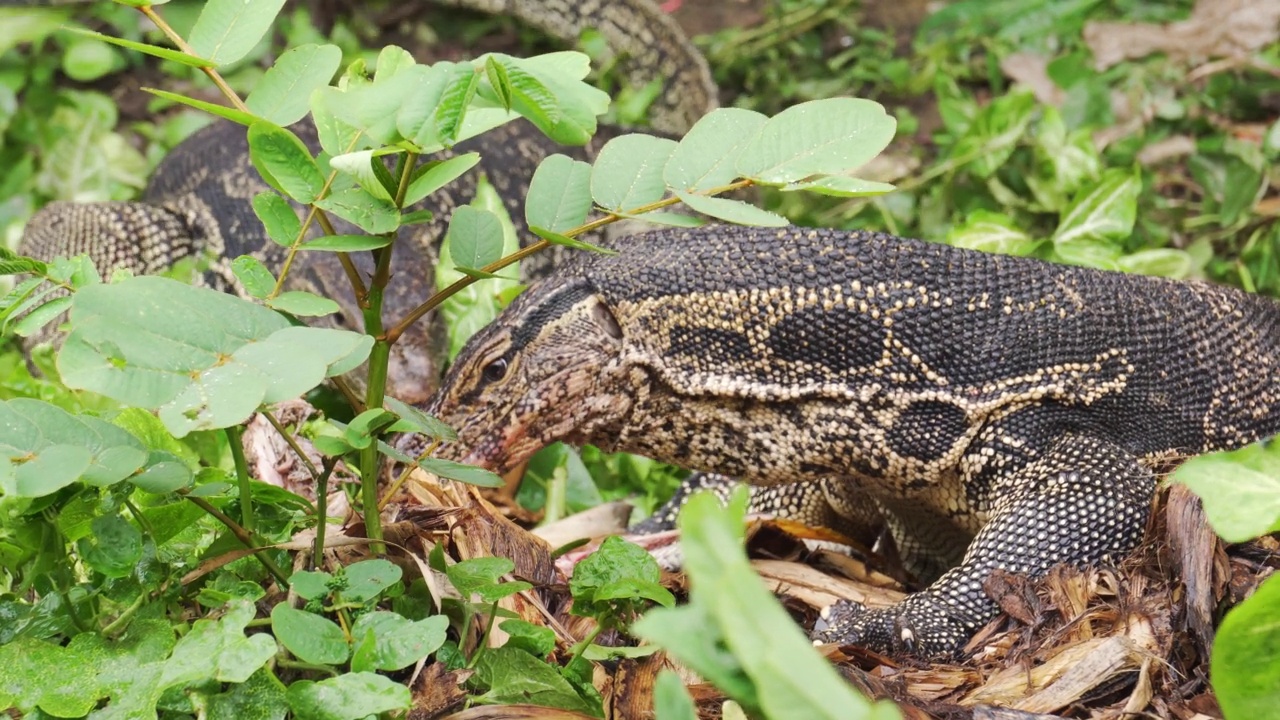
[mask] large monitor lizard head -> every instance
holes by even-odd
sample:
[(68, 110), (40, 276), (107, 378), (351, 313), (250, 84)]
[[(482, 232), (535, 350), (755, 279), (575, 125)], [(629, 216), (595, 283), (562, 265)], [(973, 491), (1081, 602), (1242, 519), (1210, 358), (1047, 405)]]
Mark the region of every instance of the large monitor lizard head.
[(611, 310), (586, 279), (559, 277), (532, 287), (468, 342), (446, 376), (443, 385), (427, 409), (458, 431), (459, 440), (445, 450), (452, 458), (503, 473), (517, 466), (541, 448), (556, 441), (582, 442), (617, 426), (631, 409), (633, 386), (623, 360), (624, 334)]

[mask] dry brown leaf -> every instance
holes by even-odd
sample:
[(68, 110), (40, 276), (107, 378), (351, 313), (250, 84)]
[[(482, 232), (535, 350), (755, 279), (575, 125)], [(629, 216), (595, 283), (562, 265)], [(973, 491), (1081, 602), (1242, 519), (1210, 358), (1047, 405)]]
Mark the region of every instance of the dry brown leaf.
[(1028, 87), (1039, 102), (1059, 108), (1065, 100), (1066, 93), (1047, 75), (1048, 57), (1030, 52), (1014, 52), (1001, 60), (1000, 67), (1003, 73), (1012, 80)]
[(1093, 52), (1097, 70), (1104, 70), (1124, 60), (1140, 58), (1160, 51), (1179, 61), (1208, 59), (1214, 57), (1245, 57), (1275, 40), (1280, 34), (1280, 3), (1275, 0), (1198, 0), (1187, 20), (1167, 24), (1092, 22), (1086, 23), (1083, 33), (1084, 40)]

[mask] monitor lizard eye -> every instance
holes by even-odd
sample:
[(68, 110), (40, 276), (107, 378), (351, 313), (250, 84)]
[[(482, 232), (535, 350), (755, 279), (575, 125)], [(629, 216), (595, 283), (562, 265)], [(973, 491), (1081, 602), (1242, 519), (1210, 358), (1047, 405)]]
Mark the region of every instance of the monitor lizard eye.
[(509, 363), (505, 357), (499, 357), (486, 365), (481, 372), (482, 379), (486, 384), (501, 381), (505, 376), (507, 372)]

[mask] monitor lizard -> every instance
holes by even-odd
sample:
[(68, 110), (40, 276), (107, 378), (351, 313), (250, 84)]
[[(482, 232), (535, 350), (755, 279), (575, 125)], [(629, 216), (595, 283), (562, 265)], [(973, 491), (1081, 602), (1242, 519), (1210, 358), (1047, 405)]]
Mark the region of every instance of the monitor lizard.
[(691, 469), (724, 473), (760, 486), (817, 481), (856, 508), (872, 504), (881, 512), (907, 565), (938, 577), (894, 607), (870, 610), (846, 601), (827, 609), (815, 637), (926, 656), (951, 654), (998, 612), (983, 583), (995, 568), (1039, 577), (1057, 563), (1091, 564), (1129, 551), (1143, 534), (1156, 482), (1153, 468), (1188, 455), (1241, 446), (1280, 432), (1280, 304), (1227, 287), (1064, 266), (866, 232), (712, 226), (693, 230), (663, 230), (617, 240), (613, 257), (585, 253), (525, 292), (465, 346), (427, 409), (457, 429), (460, 440), (446, 447), (446, 457), (502, 472), (551, 442), (562, 441), (636, 453)]

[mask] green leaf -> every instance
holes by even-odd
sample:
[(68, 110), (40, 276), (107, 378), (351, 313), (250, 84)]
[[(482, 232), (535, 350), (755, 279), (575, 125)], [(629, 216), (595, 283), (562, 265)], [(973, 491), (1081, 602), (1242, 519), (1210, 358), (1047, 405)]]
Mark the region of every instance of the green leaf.
[(594, 252), (605, 255), (615, 255), (618, 251), (588, 243), (553, 232), (537, 226), (530, 226), (529, 230), (539, 237), (553, 244)]
[(498, 54), (494, 55), (506, 70), (511, 87), (511, 107), (528, 119), (545, 134), (556, 142), (566, 145), (584, 145), (596, 131), (597, 124), (596, 117), (608, 109), (609, 95), (581, 81), (590, 70), (590, 60), (585, 54), (574, 52), (558, 52), (540, 55), (532, 58), (519, 58)]
[(121, 578), (129, 575), (142, 557), (143, 551), (143, 542), (141, 532), (133, 525), (117, 514), (98, 516), (92, 522), (92, 539), (82, 539), (76, 545), (81, 556), (90, 567), (108, 577)]
[(1280, 530), (1280, 458), (1268, 447), (1253, 445), (1236, 451), (1198, 456), (1187, 461), (1174, 472), (1173, 480), (1184, 484), (1203, 500), (1205, 512), (1213, 529), (1228, 542), (1239, 543)]
[(1138, 175), (1125, 169), (1115, 168), (1106, 172), (1095, 186), (1085, 189), (1067, 208), (1052, 239), (1056, 249), (1061, 252), (1064, 247), (1077, 242), (1100, 241), (1118, 241), (1127, 238), (1132, 232), (1136, 218), (1137, 202), (1141, 189), (1141, 181)]
[(423, 168), (410, 183), (405, 195), (404, 206), (408, 207), (415, 204), (432, 193), (459, 177), (477, 164), (480, 158), (478, 153), (470, 152), (441, 161), (435, 161), (424, 164)]
[(0, 276), (30, 273), (42, 275), (46, 274), (47, 270), (47, 265), (43, 262), (32, 258), (22, 257), (15, 257), (13, 258), (0, 258)]
[(0, 457), (5, 465), (13, 464), (3, 481), (4, 494), (19, 497), (41, 497), (52, 493), (78, 480), (99, 486), (106, 486), (125, 480), (148, 461), (148, 453), (138, 440), (122, 429), (93, 417), (73, 415), (46, 402), (22, 398), (0, 402)]
[(475, 666), (475, 675), (472, 682), (485, 692), (479, 699), (484, 702), (498, 704), (522, 703), (561, 709), (585, 714), (595, 717), (603, 717), (603, 711), (599, 704), (586, 701), (563, 676), (550, 665), (518, 649), (503, 647), (490, 649), (481, 656)]
[(503, 646), (522, 650), (539, 659), (544, 659), (555, 649), (556, 643), (555, 632), (550, 628), (538, 625), (517, 618), (509, 618), (499, 623), (499, 628), (508, 635), (508, 642)]
[(145, 470), (129, 478), (130, 482), (137, 487), (148, 492), (156, 494), (166, 494), (190, 485), (193, 478), (191, 471), (184, 463), (174, 460), (162, 460), (154, 461), (154, 456)]
[(137, 42), (100, 33), (82, 28), (64, 27), (64, 31), (91, 38), (164, 59), (173, 61), (188, 66), (197, 68), (212, 67), (216, 64), (209, 60), (170, 49)]
[(366, 149), (333, 157), (329, 160), (330, 167), (352, 178), (366, 191), (375, 198), (389, 202), (393, 202), (393, 196), (380, 177), (375, 165), (385, 170), (385, 166), (381, 166), (382, 161), (380, 157), (375, 157), (375, 151)]
[[(330, 194), (316, 202), (318, 206), (356, 225), (366, 232), (372, 234), (381, 234), (393, 232), (399, 226), (400, 214), (398, 208), (389, 200), (378, 197), (361, 187), (351, 187)], [(306, 246), (314, 245), (314, 240)]]
[(224, 66), (239, 60), (248, 54), (271, 28), (277, 15), (284, 4), (284, 0), (208, 0), (191, 31), (188, 41), (197, 54), (212, 61), (219, 66)]
[(979, 111), (962, 136), (951, 149), (949, 157), (954, 160), (963, 160), (980, 178), (989, 178), (1009, 160), (1018, 144), (1024, 137), (1036, 110), (1041, 107), (1030, 92), (1017, 91), (996, 99)]
[(73, 298), (64, 296), (52, 300), (31, 310), (26, 316), (13, 325), (12, 330), (16, 335), (23, 337), (30, 337), (38, 332), (48, 324), (56, 319), (69, 309)]
[(468, 67), (464, 73), (461, 69), (465, 66), (459, 66), (459, 70), (452, 75), (442, 91), (440, 102), (434, 113), (433, 119), (438, 137), (448, 148), (458, 140), (461, 127), (469, 105), (474, 97), (479, 83), (479, 75)]
[(696, 706), (679, 675), (671, 669), (663, 669), (659, 674), (654, 687), (654, 720), (698, 720)]
[(1194, 260), (1186, 250), (1171, 248), (1150, 248), (1125, 255), (1119, 258), (1118, 265), (1122, 271), (1178, 279), (1188, 279), (1196, 269)]
[(976, 210), (968, 216), (963, 224), (953, 227), (947, 235), (947, 242), (954, 246), (994, 253), (1022, 256), (1030, 256), (1040, 247), (1041, 241), (1035, 240), (1017, 226), (1016, 222), (1005, 214), (992, 212), (985, 210)]
[(229, 602), (224, 616), (215, 620), (203, 619), (195, 621), (190, 631), (179, 640), (167, 662), (163, 666), (161, 684), (165, 687), (177, 685), (186, 686), (212, 680), (220, 682), (242, 683), (276, 654), (276, 643), (270, 635), (261, 633), (246, 637), (243, 631), (255, 613), (253, 604), (243, 599)]
[(356, 416), (347, 426), (344, 432), (345, 439), (353, 447), (363, 449), (372, 444), (376, 435), (392, 425), (399, 419), (396, 415), (381, 408), (371, 408)]
[(812, 181), (787, 184), (779, 189), (784, 192), (799, 191), (808, 191), (823, 195), (839, 197), (860, 197), (880, 195), (892, 192), (896, 189), (894, 185), (840, 175), (822, 176)]
[(504, 483), (501, 477), (490, 471), (456, 462), (439, 458), (427, 457), (416, 461), (417, 465), (422, 469), (441, 477), (481, 487), (503, 487)]
[(737, 163), (742, 150), (758, 135), (768, 120), (763, 114), (739, 108), (719, 108), (699, 119), (679, 143), (664, 169), (663, 177), (667, 185), (675, 189), (693, 192), (709, 190), (729, 184), (738, 178)]
[(481, 268), (501, 259), (503, 247), (503, 231), (500, 220), (494, 213), (467, 205), (455, 209), (450, 222), (446, 238), (450, 258), (453, 264), (459, 267)]
[(778, 184), (793, 183), (815, 175), (843, 175), (853, 171), (880, 153), (893, 138), (896, 131), (896, 120), (874, 101), (855, 98), (832, 98), (806, 102), (790, 107), (767, 121), (756, 136), (742, 149), (736, 168), (739, 175), (765, 183)]
[[(886, 702), (873, 704), (853, 690), (814, 649), (752, 569), (741, 546), (747, 494), (740, 489), (726, 510), (711, 492), (698, 492), (688, 500), (679, 518), (686, 569), (693, 587), (690, 606), (652, 611), (632, 627), (634, 632), (659, 644), (681, 662), (709, 678), (749, 710), (757, 708), (764, 716), (780, 718), (900, 718), (895, 706)], [(744, 687), (742, 675), (746, 674), (754, 688)]]
[(301, 317), (322, 316), (338, 312), (341, 308), (336, 301), (304, 291), (288, 291), (266, 301), (266, 304), (274, 309)]
[(301, 222), (291, 206), (284, 198), (272, 191), (264, 191), (254, 196), (252, 206), (256, 215), (263, 224), (268, 235), (272, 241), (284, 247), (291, 247), (301, 231)]
[(308, 600), (319, 600), (329, 595), (329, 585), (333, 580), (333, 576), (326, 572), (320, 571), (299, 571), (292, 574), (289, 579), (290, 586), (300, 596)]
[(231, 107), (187, 97), (174, 93), (157, 89), (144, 87), (143, 90), (163, 99), (198, 109), (247, 127), (259, 122), (260, 118)]
[(317, 163), (301, 140), (290, 131), (269, 122), (259, 121), (249, 126), (248, 135), (251, 162), (268, 184), (298, 202), (304, 204), (314, 203), (324, 187), (325, 179)]
[(666, 184), (663, 179), (664, 168), (678, 145), (672, 140), (640, 134), (628, 134), (611, 139), (599, 152), (592, 168), (590, 186), (592, 196), (596, 203), (608, 210), (631, 210), (660, 200), (666, 192)]
[(553, 154), (541, 160), (530, 182), (525, 202), (526, 223), (530, 226), (537, 226), (559, 233), (580, 226), (584, 223), (592, 205), (591, 180), (592, 169), (590, 164), (572, 159), (562, 154)]
[(285, 720), (288, 710), (285, 687), (270, 671), (264, 668), (253, 675), (244, 683), (232, 685), (225, 692), (208, 696), (208, 718), (235, 718), (235, 720)]
[(308, 111), (310, 96), (315, 89), (327, 85), (339, 68), (342, 58), (341, 49), (334, 45), (303, 44), (292, 48), (283, 53), (256, 84), (245, 100), (246, 106), (257, 116), (281, 126), (291, 125), (305, 117)]
[(356, 671), (365, 670), (395, 671), (405, 668), (432, 654), (444, 643), (449, 623), (448, 616), (438, 615), (415, 622), (396, 613), (384, 611), (374, 611), (360, 616), (352, 626), (352, 635), (356, 640), (356, 653), (360, 655), (364, 645), (370, 644), (364, 638), (372, 637), (372, 647), (364, 653), (371, 665), (363, 668), (352, 668)]
[(457, 434), (453, 429), (438, 419), (417, 408), (389, 397), (384, 400), (385, 407), (398, 415), (400, 419), (387, 430), (391, 432), (412, 432), (422, 434), (434, 439), (452, 441), (457, 439)]
[[(95, 391), (129, 405), (157, 409), (168, 430), (179, 437), (198, 429), (215, 429), (242, 422), (259, 404), (293, 398), (311, 389), (333, 373), (344, 372), (363, 360), (372, 345), (370, 336), (338, 330), (289, 326), (284, 316), (234, 296), (156, 276), (138, 276), (114, 284), (89, 286), (76, 293), (71, 312), (71, 331), (56, 362), (67, 386)], [(201, 323), (191, 323), (192, 316), (204, 318)]]
[(596, 551), (576, 565), (569, 586), (575, 601), (570, 612), (576, 615), (597, 616), (629, 612), (634, 601), (644, 599), (669, 607), (675, 604), (675, 597), (660, 585), (661, 571), (655, 559), (644, 549), (617, 536), (608, 536)]
[(393, 242), (394, 238), (386, 236), (364, 235), (332, 235), (321, 237), (304, 243), (301, 247), (308, 250), (339, 252), (353, 252), (376, 249), (388, 246)]
[(501, 581), (502, 576), (513, 571), (515, 566), (510, 559), (498, 557), (477, 557), (460, 562), (446, 568), (446, 574), (454, 588), (467, 600), (473, 595), (479, 595), (481, 603), (493, 603), (505, 597), (532, 588), (529, 583), (521, 581)]
[(62, 70), (68, 77), (77, 82), (92, 82), (120, 68), (122, 64), (118, 52), (105, 42), (92, 38), (78, 38), (67, 44), (62, 59)]
[(363, 603), (373, 599), (385, 590), (400, 581), (403, 573), (398, 566), (388, 561), (380, 559), (372, 559), (354, 563), (346, 567), (344, 574), (348, 584), (341, 592), (342, 598), (350, 602)]
[(335, 623), (316, 614), (292, 608), (284, 603), (279, 603), (271, 610), (271, 624), (273, 634), (288, 650), (304, 662), (331, 665), (345, 662), (349, 656), (350, 650), (342, 629)]
[(275, 286), (276, 279), (260, 260), (252, 256), (243, 255), (236, 258), (232, 263), (232, 272), (251, 297), (262, 299), (272, 292)]
[(1280, 624), (1275, 619), (1280, 616), (1280, 577), (1272, 576), (1264, 581), (1253, 595), (1227, 613), (1219, 628), (1211, 657), (1210, 676), (1212, 686), (1225, 717), (1234, 719), (1273, 717), (1280, 700), (1280, 685), (1275, 681), (1280, 675)]
[(744, 202), (720, 197), (714, 197), (678, 192), (677, 195), (681, 201), (697, 212), (739, 224), (759, 226), (782, 227), (789, 224), (786, 218)]
[(485, 58), (485, 69), (486, 77), (498, 97), (501, 104), (505, 109), (510, 110), (512, 106), (512, 89), (510, 79), (505, 68), (494, 56), (491, 55)]
[(311, 720), (360, 720), (383, 713), (408, 710), (412, 702), (410, 691), (406, 686), (381, 675), (365, 672), (352, 672), (318, 682), (298, 681), (289, 686), (287, 693), (288, 703), (296, 717)]

